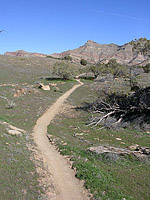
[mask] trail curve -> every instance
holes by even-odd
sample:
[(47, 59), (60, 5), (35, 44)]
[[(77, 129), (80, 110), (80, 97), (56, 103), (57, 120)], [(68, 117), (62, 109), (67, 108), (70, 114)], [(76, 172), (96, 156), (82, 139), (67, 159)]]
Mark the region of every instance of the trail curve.
[(46, 164), (51, 175), (51, 180), (50, 180), (53, 184), (55, 188), (55, 193), (56, 193), (54, 197), (48, 199), (61, 200), (89, 200), (87, 192), (83, 189), (83, 184), (79, 180), (75, 178), (75, 174), (73, 170), (71, 169), (70, 168), (69, 164), (65, 158), (59, 154), (57, 150), (50, 144), (46, 135), (47, 133), (47, 128), (50, 123), (59, 112), (59, 111), (61, 107), (64, 102), (69, 96), (72, 93), (79, 87), (84, 84), (77, 79), (77, 81), (80, 83), (74, 86), (60, 97), (57, 100), (53, 105), (49, 107), (47, 111), (38, 119), (33, 131), (33, 137), (36, 144), (43, 158), (44, 164)]

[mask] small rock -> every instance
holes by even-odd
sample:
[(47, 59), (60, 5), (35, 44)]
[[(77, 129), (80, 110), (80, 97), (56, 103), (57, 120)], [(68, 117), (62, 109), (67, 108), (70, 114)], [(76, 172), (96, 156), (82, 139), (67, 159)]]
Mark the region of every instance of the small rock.
[(77, 136), (81, 136), (85, 134), (86, 133), (78, 133), (74, 134), (75, 138)]
[(8, 133), (11, 135), (22, 135), (20, 134), (22, 133), (17, 130), (8, 130)]
[(132, 145), (127, 148), (131, 150), (133, 151), (137, 151), (135, 150), (139, 149), (140, 146), (137, 144), (133, 145)]
[(116, 138), (116, 140), (121, 141), (123, 139), (119, 138)]
[(126, 144), (123, 142), (121, 142), (121, 144)]
[(39, 83), (38, 88), (40, 88), (46, 91), (50, 90), (50, 89), (49, 85), (45, 85), (41, 83)]

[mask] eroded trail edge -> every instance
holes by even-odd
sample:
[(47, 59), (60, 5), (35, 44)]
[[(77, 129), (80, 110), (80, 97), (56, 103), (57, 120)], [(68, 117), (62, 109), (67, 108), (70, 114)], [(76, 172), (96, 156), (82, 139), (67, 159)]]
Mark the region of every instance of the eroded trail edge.
[(55, 189), (55, 195), (54, 195), (48, 199), (63, 200), (85, 200), (89, 199), (86, 191), (84, 190), (82, 182), (75, 178), (75, 174), (73, 170), (71, 169), (70, 168), (69, 164), (65, 158), (59, 154), (57, 150), (50, 144), (46, 135), (47, 133), (47, 128), (50, 123), (59, 112), (60, 109), (64, 102), (69, 96), (72, 93), (79, 87), (84, 84), (77, 79), (79, 83), (73, 87), (56, 100), (57, 101), (51, 106), (49, 108), (44, 115), (43, 115), (38, 119), (36, 124), (34, 128), (33, 134), (34, 140), (43, 158), (44, 164), (48, 169), (51, 176), (50, 184), (53, 184)]

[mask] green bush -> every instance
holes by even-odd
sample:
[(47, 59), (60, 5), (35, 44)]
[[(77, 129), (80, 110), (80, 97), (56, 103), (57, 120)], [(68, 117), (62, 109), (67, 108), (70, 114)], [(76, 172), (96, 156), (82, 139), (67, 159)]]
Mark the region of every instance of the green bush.
[(72, 57), (68, 55), (67, 55), (62, 59), (72, 61)]
[(150, 71), (150, 63), (146, 64), (148, 65), (143, 66), (144, 73), (149, 73)]
[(115, 59), (111, 59), (106, 65), (106, 71), (107, 71), (113, 75), (115, 77), (119, 77), (126, 76), (128, 72), (127, 67), (128, 66), (122, 65), (118, 63), (117, 62)]
[(88, 68), (88, 72), (89, 71), (93, 73), (95, 78), (97, 78), (101, 71), (100, 70), (100, 66), (98, 65), (92, 65)]
[(108, 67), (109, 69), (109, 67), (114, 69), (120, 65), (121, 64), (117, 63), (116, 59), (110, 59), (108, 63), (105, 65)]
[(113, 70), (112, 73), (114, 77), (119, 77), (126, 76), (128, 72), (127, 69), (127, 67), (125, 66), (120, 66), (122, 65), (118, 66), (117, 65), (116, 69)]
[(87, 61), (85, 59), (81, 59), (80, 64), (86, 66), (87, 65)]
[(144, 55), (145, 56), (146, 56), (150, 57), (150, 40), (148, 40), (145, 38), (141, 38), (133, 40), (129, 43), (133, 46), (132, 51), (138, 53), (136, 54), (140, 53)]
[(95, 65), (90, 66), (88, 69), (88, 71), (93, 72), (93, 73), (96, 79), (98, 76), (98, 75), (102, 74), (103, 75), (111, 74), (115, 77), (119, 77), (126, 76), (128, 72), (127, 66), (119, 64), (120, 63), (117, 63), (115, 59), (111, 59), (107, 64), (103, 64), (99, 63)]
[(56, 75), (65, 80), (67, 80), (72, 79), (75, 74), (75, 70), (73, 66), (67, 63), (63, 62), (59, 62), (59, 64), (57, 61), (53, 67), (52, 74), (55, 75)]

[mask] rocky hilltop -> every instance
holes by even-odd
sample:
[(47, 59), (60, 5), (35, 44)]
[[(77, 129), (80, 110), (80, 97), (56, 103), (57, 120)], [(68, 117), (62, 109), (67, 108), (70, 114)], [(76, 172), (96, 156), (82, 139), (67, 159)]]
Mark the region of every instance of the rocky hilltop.
[(21, 50), (19, 50), (15, 52), (7, 52), (3, 55), (15, 56), (24, 57), (46, 57), (47, 55), (39, 53), (31, 53)]
[(133, 46), (129, 43), (125, 44), (121, 46), (114, 44), (99, 44), (93, 41), (89, 40), (82, 46), (80, 46), (80, 47), (73, 50), (65, 51), (61, 53), (57, 54), (57, 53), (50, 55), (57, 58), (62, 58), (69, 55), (70, 56), (72, 57), (73, 61), (78, 62), (80, 62), (81, 58), (82, 58), (88, 61), (88, 63), (93, 63), (102, 62), (106, 63), (111, 59), (116, 59), (118, 63), (124, 64), (128, 64), (132, 65), (137, 64), (145, 64), (148, 62), (150, 62), (150, 58), (149, 58), (145, 56), (141, 55), (141, 53), (133, 52), (132, 50)]
[[(132, 51), (133, 47), (132, 43), (127, 43), (121, 46), (112, 43), (110, 44), (99, 44), (93, 41), (89, 40), (83, 45), (73, 50), (71, 50), (65, 51), (61, 53), (56, 53), (49, 55), (55, 58), (63, 58), (66, 56), (71, 56), (73, 62), (79, 63), (82, 58), (88, 61), (88, 63), (98, 63), (96, 62), (106, 63), (111, 59), (116, 59), (118, 63), (132, 65), (143, 65), (150, 62), (150, 56), (145, 56), (140, 53), (136, 51)], [(47, 55), (45, 54), (35, 53), (31, 53), (21, 50), (14, 52), (6, 52), (5, 55), (15, 56), (28, 57), (36, 57), (34, 56), (43, 57), (47, 57)]]

